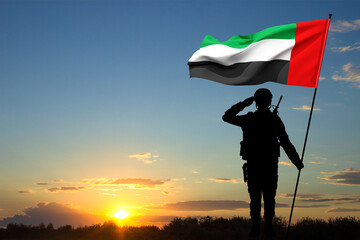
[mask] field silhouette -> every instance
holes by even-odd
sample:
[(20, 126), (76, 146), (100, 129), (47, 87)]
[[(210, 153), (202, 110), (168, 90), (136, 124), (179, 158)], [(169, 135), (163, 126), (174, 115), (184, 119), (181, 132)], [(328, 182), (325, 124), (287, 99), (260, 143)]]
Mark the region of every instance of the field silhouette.
[[(120, 227), (112, 222), (106, 222), (102, 224), (73, 228), (70, 224), (55, 229), (52, 224), (33, 226), (12, 223), (8, 224), (6, 228), (0, 229), (0, 239), (3, 240), (68, 240), (168, 240), (236, 240), (248, 239), (248, 233), (251, 227), (251, 219), (240, 217), (234, 217), (230, 219), (221, 218), (205, 217), (199, 219), (198, 218), (175, 218), (169, 223), (160, 228), (156, 226), (146, 226), (136, 227), (126, 226)], [(288, 239), (300, 240), (304, 239), (309, 240), (360, 240), (360, 219), (353, 217), (347, 217), (345, 218), (331, 218), (327, 220), (304, 218), (300, 220), (292, 226)], [(274, 218), (274, 228), (278, 235), (277, 239), (285, 239), (285, 235), (287, 223), (283, 218)], [(264, 224), (262, 221), (262, 230)]]

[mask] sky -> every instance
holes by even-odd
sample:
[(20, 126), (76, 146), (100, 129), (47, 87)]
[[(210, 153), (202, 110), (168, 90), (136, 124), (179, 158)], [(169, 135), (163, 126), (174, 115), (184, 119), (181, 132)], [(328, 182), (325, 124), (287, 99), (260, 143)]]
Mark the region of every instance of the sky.
[[(323, 61), (314, 109), (293, 219), (307, 217), (327, 219), (331, 217), (360, 216), (360, 136), (359, 132), (360, 112), (360, 18), (358, 1), (207, 1), (203, 0), (99, 1), (20, 1), (0, 1), (0, 227), (12, 222), (36, 225), (40, 223), (52, 223), (56, 226), (71, 224), (75, 226), (114, 221), (121, 225), (165, 224), (175, 217), (200, 216), (230, 217), (237, 216), (249, 217), (249, 199), (241, 168), (244, 161), (239, 157), (239, 143), (242, 137), (241, 129), (223, 122), (221, 116), (230, 106), (251, 96), (260, 87), (271, 89), (274, 103), (284, 96), (278, 112), (297, 151), (301, 154), (314, 89), (270, 83), (254, 86), (229, 86), (198, 78), (190, 79), (187, 62), (208, 33), (223, 42), (235, 35), (247, 35), (272, 26), (328, 18), (329, 13), (333, 14)], [(297, 175), (297, 171), (282, 150), (280, 159), (276, 215), (288, 219)], [(114, 214), (120, 210), (128, 212), (128, 217), (119, 220)], [(252, 106), (245, 111), (254, 111), (256, 107)]]

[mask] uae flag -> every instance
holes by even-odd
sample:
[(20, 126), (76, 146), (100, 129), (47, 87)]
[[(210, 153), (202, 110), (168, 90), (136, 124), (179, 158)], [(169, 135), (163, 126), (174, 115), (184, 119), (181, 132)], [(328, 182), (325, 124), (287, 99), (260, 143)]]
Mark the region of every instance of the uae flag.
[(188, 62), (190, 73), (190, 77), (197, 77), (215, 81), (221, 83), (231, 85), (252, 85), (261, 84), (269, 81), (283, 84), (316, 88), (320, 72), (322, 59), (325, 46), (330, 19), (322, 19), (320, 20), (310, 21), (277, 26), (268, 28), (256, 33), (245, 36), (238, 35), (231, 38), (227, 41), (221, 42), (208, 34), (204, 39), (199, 50), (194, 53)]

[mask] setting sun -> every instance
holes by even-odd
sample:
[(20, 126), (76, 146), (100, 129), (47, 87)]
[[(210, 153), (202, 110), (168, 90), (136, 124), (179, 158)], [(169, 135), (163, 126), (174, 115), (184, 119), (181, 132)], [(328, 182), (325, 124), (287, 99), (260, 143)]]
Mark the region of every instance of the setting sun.
[(120, 219), (124, 219), (129, 216), (128, 212), (127, 212), (123, 210), (120, 210), (114, 214), (116, 218)]

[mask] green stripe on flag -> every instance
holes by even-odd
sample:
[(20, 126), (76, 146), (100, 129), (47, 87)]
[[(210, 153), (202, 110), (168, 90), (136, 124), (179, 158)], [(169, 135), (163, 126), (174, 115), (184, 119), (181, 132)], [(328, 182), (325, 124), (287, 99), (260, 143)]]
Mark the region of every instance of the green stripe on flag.
[(252, 44), (252, 43), (260, 41), (266, 39), (295, 39), (296, 23), (292, 23), (294, 24), (289, 24), (271, 27), (256, 33), (244, 36), (238, 35), (231, 37), (227, 42), (221, 42), (209, 35), (205, 37), (200, 47), (200, 48), (216, 44), (221, 44), (229, 46), (229, 47), (241, 49), (246, 47)]

